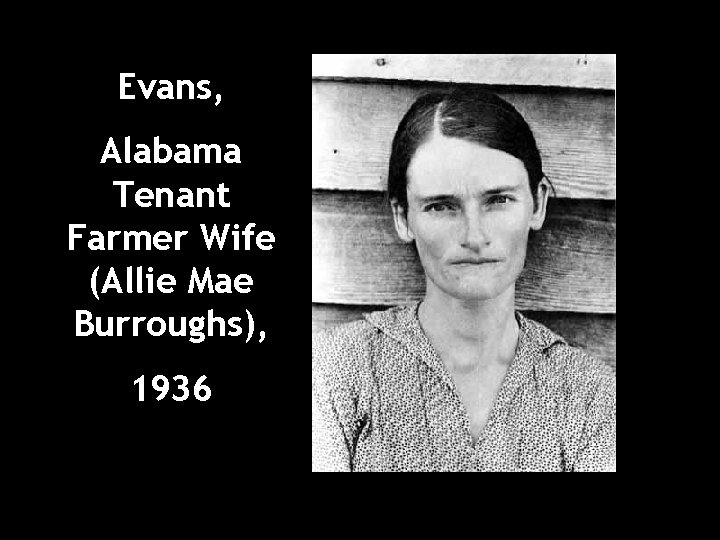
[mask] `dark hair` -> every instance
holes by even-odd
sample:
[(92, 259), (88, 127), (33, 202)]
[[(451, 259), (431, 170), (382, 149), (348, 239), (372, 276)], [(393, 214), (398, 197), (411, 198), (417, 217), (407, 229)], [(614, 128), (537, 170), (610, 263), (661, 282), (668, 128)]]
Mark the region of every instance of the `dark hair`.
[(388, 199), (397, 199), (403, 207), (407, 209), (407, 168), (418, 147), (429, 139), (436, 130), (443, 135), (477, 143), (486, 147), (503, 151), (522, 161), (527, 171), (533, 200), (537, 204), (537, 187), (544, 176), (541, 158), (531, 129), (517, 110), (510, 104), (496, 95), (479, 90), (456, 89), (451, 91), (429, 93), (418, 98), (405, 115), (399, 125), (393, 140), (389, 167), (388, 186)]

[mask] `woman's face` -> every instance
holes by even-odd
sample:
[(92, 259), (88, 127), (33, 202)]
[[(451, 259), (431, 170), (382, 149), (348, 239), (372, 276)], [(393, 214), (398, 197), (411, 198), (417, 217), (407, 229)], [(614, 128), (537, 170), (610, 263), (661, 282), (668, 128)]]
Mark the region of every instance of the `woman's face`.
[(463, 140), (435, 134), (429, 141), (420, 146), (411, 160), (407, 173), (407, 214), (394, 202), (393, 207), (396, 227), (402, 239), (415, 242), (428, 282), (428, 287), (435, 287), (453, 298), (468, 301), (480, 301), (494, 298), (513, 286), (524, 266), (529, 229), (540, 229), (544, 220), (547, 191), (541, 184), (537, 209), (533, 211), (533, 201), (526, 169), (521, 161), (506, 153)]

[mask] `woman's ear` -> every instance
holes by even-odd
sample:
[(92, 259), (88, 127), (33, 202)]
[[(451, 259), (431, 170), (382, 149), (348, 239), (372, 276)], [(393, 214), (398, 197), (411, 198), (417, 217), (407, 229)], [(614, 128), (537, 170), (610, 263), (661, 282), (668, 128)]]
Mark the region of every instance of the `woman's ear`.
[(401, 240), (406, 243), (414, 242), (414, 236), (409, 226), (406, 206), (401, 205), (397, 199), (393, 198), (390, 202), (392, 210), (395, 228)]
[(537, 191), (535, 208), (530, 220), (530, 228), (533, 230), (540, 230), (544, 222), (546, 214), (546, 210), (549, 193), (549, 185), (546, 179), (544, 177), (539, 183), (537, 187)]

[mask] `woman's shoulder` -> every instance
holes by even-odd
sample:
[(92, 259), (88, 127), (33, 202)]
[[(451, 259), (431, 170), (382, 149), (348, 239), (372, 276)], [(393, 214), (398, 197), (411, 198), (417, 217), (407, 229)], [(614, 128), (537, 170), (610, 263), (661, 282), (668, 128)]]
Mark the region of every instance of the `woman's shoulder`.
[(412, 317), (412, 306), (398, 306), (387, 309), (367, 313), (360, 319), (313, 332), (312, 343), (313, 371), (352, 374), (356, 374), (360, 371), (370, 369), (373, 361), (374, 350), (378, 347), (382, 348), (387, 340), (403, 341), (407, 332), (408, 322)]
[(538, 370), (545, 373), (547, 377), (563, 383), (569, 389), (576, 391), (583, 391), (595, 392), (602, 389), (613, 392), (615, 387), (615, 372), (611, 366), (579, 347), (571, 345), (563, 337), (539, 322), (524, 317), (525, 330), (531, 337), (535, 346), (540, 352)]
[(392, 334), (394, 329), (402, 329), (405, 324), (405, 320), (411, 313), (412, 307), (396, 306), (384, 310), (380, 310), (367, 313), (357, 320), (332, 326), (313, 332), (312, 338), (313, 342), (313, 351), (323, 352), (333, 350), (351, 350), (359, 346), (362, 347), (382, 333)]
[(374, 327), (368, 323), (365, 319), (358, 320), (337, 325), (313, 332), (312, 337), (312, 344), (313, 358), (320, 357), (344, 355), (350, 355), (359, 349), (364, 349), (366, 345), (372, 338), (374, 334)]

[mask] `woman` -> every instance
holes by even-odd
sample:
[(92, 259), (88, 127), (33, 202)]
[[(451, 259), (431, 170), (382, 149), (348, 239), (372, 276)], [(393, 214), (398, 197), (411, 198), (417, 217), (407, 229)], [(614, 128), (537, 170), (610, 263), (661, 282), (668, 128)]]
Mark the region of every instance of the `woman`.
[(515, 284), (524, 266), (529, 231), (543, 227), (549, 187), (533, 135), (520, 113), (499, 97), (479, 91), (455, 91), (427, 95), (417, 100), (403, 118), (393, 140), (388, 183), (388, 193), (396, 230), (402, 241), (414, 243), (426, 277), (426, 294), (421, 302), (368, 315), (363, 319), (313, 336), (313, 471), (615, 471), (615, 378), (611, 369), (563, 340), (547, 328), (515, 311)]

